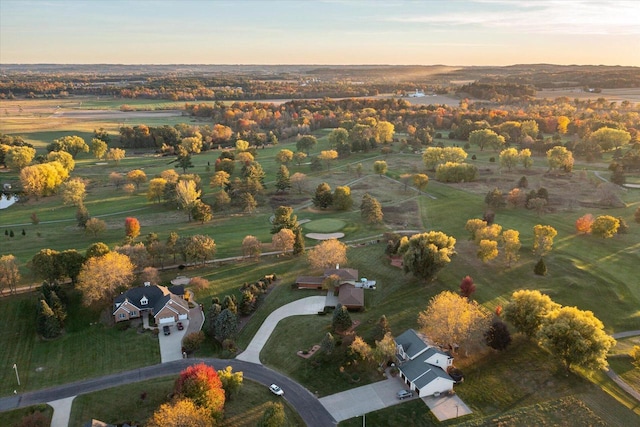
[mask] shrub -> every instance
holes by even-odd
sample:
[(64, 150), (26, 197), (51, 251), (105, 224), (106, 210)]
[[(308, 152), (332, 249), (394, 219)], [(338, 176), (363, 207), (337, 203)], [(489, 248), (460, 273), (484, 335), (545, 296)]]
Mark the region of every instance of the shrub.
[(194, 332), (189, 334), (184, 337), (182, 342), (183, 350), (187, 353), (192, 353), (198, 350), (204, 341), (205, 339), (205, 335), (203, 331)]
[(543, 258), (540, 258), (540, 259), (536, 264), (534, 268), (534, 272), (536, 275), (545, 276), (547, 273), (547, 268)]
[(469, 144), (468, 142), (464, 144), (464, 149), (466, 150), (470, 149), (471, 146), (470, 143)]
[(519, 180), (517, 186), (519, 188), (527, 188), (528, 186), (528, 180), (526, 176), (522, 176)]
[(637, 345), (633, 347), (629, 354), (633, 360), (635, 365), (639, 366), (640, 368), (640, 346)]
[(444, 164), (438, 165), (436, 169), (436, 180), (443, 182), (470, 182), (475, 180), (477, 175), (477, 167), (473, 165), (465, 163), (458, 163), (448, 162)]
[(472, 160), (477, 160), (477, 157), (474, 153), (472, 156)]
[(495, 163), (496, 160), (495, 157), (494, 158), (493, 156), (489, 158), (489, 162), (491, 163)]

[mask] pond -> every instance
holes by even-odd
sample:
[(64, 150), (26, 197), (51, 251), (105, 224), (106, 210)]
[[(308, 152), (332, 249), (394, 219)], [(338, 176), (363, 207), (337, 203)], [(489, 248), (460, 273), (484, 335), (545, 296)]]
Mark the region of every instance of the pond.
[(4, 209), (9, 207), (18, 201), (18, 197), (16, 195), (12, 194), (6, 194), (2, 193), (1, 195), (0, 193), (0, 209)]

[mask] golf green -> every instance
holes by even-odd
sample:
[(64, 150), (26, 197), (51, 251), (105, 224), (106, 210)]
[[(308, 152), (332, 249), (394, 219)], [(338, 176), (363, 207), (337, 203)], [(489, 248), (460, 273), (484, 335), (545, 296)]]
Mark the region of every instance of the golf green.
[(327, 218), (327, 219), (314, 220), (303, 225), (304, 229), (309, 232), (329, 233), (333, 232), (338, 231), (345, 227), (346, 222), (338, 219), (331, 219)]

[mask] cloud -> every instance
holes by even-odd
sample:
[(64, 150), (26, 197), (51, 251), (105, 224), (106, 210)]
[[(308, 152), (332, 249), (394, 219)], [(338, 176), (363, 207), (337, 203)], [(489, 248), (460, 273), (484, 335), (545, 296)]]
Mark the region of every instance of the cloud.
[(527, 34), (563, 34), (586, 35), (640, 35), (640, 2), (630, 1), (611, 1), (605, 2), (556, 0), (540, 2), (517, 2), (501, 0), (476, 0), (466, 4), (470, 7), (458, 12), (440, 12), (432, 9), (428, 14), (416, 15), (394, 16), (383, 18), (384, 21), (429, 24), (435, 26), (471, 26), (492, 29), (499, 29)]

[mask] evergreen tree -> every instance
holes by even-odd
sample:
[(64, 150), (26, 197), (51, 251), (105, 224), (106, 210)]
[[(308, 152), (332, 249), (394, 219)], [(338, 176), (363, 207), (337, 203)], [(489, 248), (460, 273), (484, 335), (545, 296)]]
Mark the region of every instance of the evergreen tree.
[(303, 236), (301, 227), (297, 226), (294, 230), (295, 240), (294, 239), (293, 254), (295, 255), (299, 255), (304, 253), (305, 249), (305, 245), (304, 236)]
[(371, 196), (366, 192), (363, 196), (360, 208), (362, 218), (368, 223), (375, 224), (382, 223), (383, 219), (383, 214), (381, 206), (379, 202), (375, 198)]
[(352, 325), (352, 321), (349, 313), (346, 307), (345, 307), (340, 304), (334, 310), (332, 322), (332, 328), (334, 331), (341, 332), (348, 330)]
[(236, 314), (228, 309), (224, 309), (216, 318), (214, 322), (214, 334), (216, 339), (221, 343), (227, 339), (232, 338), (237, 334), (238, 328), (238, 320)]
[(335, 340), (331, 333), (327, 332), (323, 338), (323, 339), (321, 343), (321, 350), (324, 354), (329, 355), (332, 353), (335, 347)]
[(208, 335), (211, 337), (215, 337), (215, 323), (216, 319), (221, 312), (222, 308), (218, 301), (217, 302), (213, 302), (209, 308), (206, 318), (207, 324), (206, 330)]
[(291, 188), (291, 183), (289, 170), (285, 165), (281, 165), (277, 173), (276, 178), (276, 183), (275, 185), (278, 191), (282, 191), (283, 192)]
[(495, 320), (485, 334), (485, 339), (488, 346), (497, 350), (505, 350), (512, 340), (510, 333), (505, 323), (499, 320)]
[(386, 334), (391, 332), (390, 325), (389, 327), (388, 321), (385, 315), (382, 315), (379, 319), (378, 323), (376, 324), (375, 333), (375, 339), (378, 340), (382, 340), (385, 335)]
[(89, 213), (85, 206), (82, 203), (77, 206), (76, 213), (76, 218), (78, 226), (79, 227), (83, 228), (85, 227), (87, 222), (90, 218)]
[(540, 259), (536, 264), (534, 268), (534, 273), (537, 275), (543, 276), (547, 274), (547, 268), (543, 258), (540, 258)]
[(37, 320), (37, 331), (43, 338), (55, 338), (61, 334), (61, 326), (59, 321), (53, 311), (44, 299), (40, 299)]

